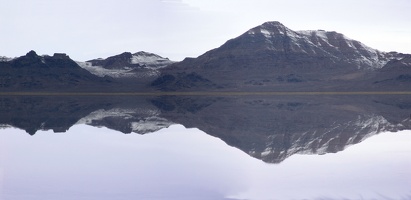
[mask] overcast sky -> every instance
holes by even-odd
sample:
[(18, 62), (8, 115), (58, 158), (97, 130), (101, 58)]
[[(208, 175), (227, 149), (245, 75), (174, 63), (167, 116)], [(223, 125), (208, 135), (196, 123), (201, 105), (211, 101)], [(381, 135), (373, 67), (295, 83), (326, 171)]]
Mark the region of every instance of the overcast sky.
[(63, 0), (0, 0), (1, 9), (0, 16), (0, 56), (14, 57), (23, 55), (30, 50), (34, 50), (39, 54), (47, 54), (51, 55), (56, 52), (65, 52), (74, 60), (83, 61), (100, 57), (104, 58), (126, 52), (148, 51), (178, 61), (186, 57), (196, 57), (209, 50), (220, 46), (227, 40), (238, 36), (250, 29), (267, 21), (279, 21), (293, 30), (314, 30), (321, 29), (340, 32), (349, 37), (358, 40), (371, 47), (384, 51), (396, 51), (411, 54), (411, 0), (405, 0), (256, 0)]

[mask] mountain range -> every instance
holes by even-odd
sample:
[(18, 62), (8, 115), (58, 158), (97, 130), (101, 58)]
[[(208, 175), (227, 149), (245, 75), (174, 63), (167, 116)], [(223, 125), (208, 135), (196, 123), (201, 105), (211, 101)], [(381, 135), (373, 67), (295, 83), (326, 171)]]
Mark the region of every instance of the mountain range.
[(301, 31), (293, 31), (279, 22), (266, 22), (227, 42), (218, 48), (211, 50), (196, 58), (187, 58), (180, 62), (171, 61), (158, 55), (146, 52), (131, 53), (127, 52), (104, 59), (94, 59), (84, 62), (74, 62), (69, 56), (59, 53), (52, 56), (39, 56), (32, 50), (24, 56), (13, 58), (0, 57), (0, 88), (4, 91), (120, 91), (128, 91), (132, 92), (141, 91), (365, 91), (401, 91), (408, 90), (411, 85), (411, 55), (394, 52), (382, 52), (369, 47), (358, 41), (349, 38), (340, 33), (321, 30)]

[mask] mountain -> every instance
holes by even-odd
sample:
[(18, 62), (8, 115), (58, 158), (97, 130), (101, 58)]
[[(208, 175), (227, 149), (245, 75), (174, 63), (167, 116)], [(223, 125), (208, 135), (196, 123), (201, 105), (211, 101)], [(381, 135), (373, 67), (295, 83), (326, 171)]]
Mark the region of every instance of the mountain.
[(382, 69), (378, 70), (380, 73), (377, 74), (375, 79), (373, 83), (379, 87), (394, 88), (398, 87), (407, 88), (405, 89), (410, 88), (411, 84), (411, 55), (402, 55), (402, 59), (394, 59), (388, 62)]
[[(333, 90), (380, 89), (385, 84), (374, 84), (386, 79), (393, 79), (396, 83), (398, 77), (410, 87), (411, 83), (408, 79), (401, 79), (401, 77), (409, 77), (411, 73), (410, 55), (393, 52), (382, 52), (371, 48), (358, 41), (349, 38), (340, 33), (321, 30), (309, 31), (294, 31), (277, 22), (268, 22), (251, 29), (238, 37), (230, 40), (218, 48), (209, 51), (197, 58), (187, 58), (181, 62), (173, 64), (161, 70), (162, 75), (151, 85), (161, 90), (211, 90), (218, 89), (250, 91), (261, 90)], [(187, 80), (187, 74), (193, 74), (198, 77), (194, 80)], [(391, 71), (388, 77), (383, 76), (387, 71)], [(397, 90), (408, 89), (407, 87), (401, 87)], [(365, 88), (356, 87), (359, 85)]]
[(155, 54), (142, 51), (132, 54), (129, 52), (125, 52), (121, 54), (109, 57), (105, 59), (95, 59), (84, 62), (77, 62), (81, 67), (100, 77), (109, 76), (115, 78), (119, 78), (132, 77), (137, 78), (156, 77), (158, 74), (158, 69), (168, 66), (174, 62)]
[(244, 92), (269, 91), (408, 91), (411, 86), (411, 55), (394, 52), (384, 52), (376, 50), (334, 31), (315, 30), (309, 31), (294, 31), (278, 22), (266, 22), (227, 42), (218, 48), (211, 50), (196, 58), (187, 58), (180, 62), (174, 62), (155, 54), (141, 51), (133, 54), (128, 52), (102, 59), (95, 59), (84, 62), (75, 62), (64, 54), (55, 54), (51, 56), (39, 56), (33, 50), (22, 57), (12, 58), (0, 57), (0, 86), (3, 91), (83, 91), (106, 92), (179, 91), (240, 91)]
[(80, 67), (65, 54), (59, 54), (57, 53), (52, 56), (38, 56), (35, 51), (30, 51), (24, 56), (12, 59), (4, 59), (0, 60), (0, 88), (4, 91), (58, 91), (62, 90), (83, 91), (104, 87), (113, 84), (113, 80), (107, 77), (103, 78), (95, 76), (88, 71)]
[(125, 92), (146, 91), (151, 89), (147, 85), (158, 77), (160, 69), (174, 62), (155, 54), (141, 51), (133, 54), (127, 52), (104, 59), (96, 59), (85, 62), (74, 62), (68, 55), (61, 53), (57, 53), (52, 56), (45, 55), (40, 56), (34, 51), (30, 51), (24, 56), (14, 58), (0, 57), (0, 88), (4, 91), (31, 91), (43, 91), (54, 92), (58, 91), (87, 92), (99, 92), (103, 91), (108, 92)]

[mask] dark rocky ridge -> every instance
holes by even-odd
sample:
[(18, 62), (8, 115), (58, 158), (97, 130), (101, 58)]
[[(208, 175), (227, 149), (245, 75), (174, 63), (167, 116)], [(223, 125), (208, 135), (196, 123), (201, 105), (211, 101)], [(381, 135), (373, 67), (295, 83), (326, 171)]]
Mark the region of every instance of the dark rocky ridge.
[[(125, 53), (105, 59), (98, 59), (86, 62), (75, 62), (70, 57), (63, 53), (57, 53), (52, 56), (45, 55), (40, 57), (35, 51), (31, 51), (24, 56), (12, 59), (4, 58), (0, 60), (0, 87), (2, 92), (137, 92), (152, 90), (149, 86), (152, 81), (157, 77), (159, 73), (157, 69), (173, 62), (157, 55), (145, 52), (138, 52), (134, 54), (129, 53)], [(107, 70), (101, 73), (101, 69)], [(93, 66), (95, 64), (99, 66)]]
[(80, 91), (95, 90), (101, 88), (106, 88), (112, 85), (116, 85), (113, 79), (107, 77), (101, 78), (94, 75), (79, 66), (65, 54), (61, 54), (57, 53), (52, 56), (38, 56), (35, 51), (31, 51), (25, 55), (6, 62), (0, 62), (0, 87), (2, 91), (11, 91), (15, 92), (30, 91)]
[(92, 65), (97, 66), (102, 66), (103, 68), (110, 69), (122, 69), (125, 67), (131, 67), (136, 68), (140, 67), (141, 68), (142, 66), (138, 64), (133, 64), (129, 62), (132, 57), (132, 54), (129, 52), (124, 52), (124, 53), (114, 56), (109, 57), (106, 59), (97, 59), (86, 61), (92, 63)]

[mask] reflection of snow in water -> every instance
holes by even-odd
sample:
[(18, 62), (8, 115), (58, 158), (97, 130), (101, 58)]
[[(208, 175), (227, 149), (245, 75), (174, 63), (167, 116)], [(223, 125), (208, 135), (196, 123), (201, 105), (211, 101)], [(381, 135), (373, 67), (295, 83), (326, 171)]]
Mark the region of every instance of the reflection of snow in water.
[(79, 120), (76, 124), (91, 124), (95, 121), (100, 121), (106, 118), (118, 118), (130, 121), (129, 125), (132, 131), (141, 134), (154, 132), (164, 128), (168, 127), (174, 123), (167, 120), (158, 116), (160, 111), (156, 109), (120, 109), (117, 108), (108, 110), (101, 109), (93, 112)]
[[(281, 161), (295, 154), (317, 154), (322, 155), (328, 153), (332, 148), (334, 142), (340, 138), (332, 137), (330, 138), (325, 135), (332, 132), (337, 133), (342, 133), (346, 131), (347, 127), (351, 127), (354, 134), (349, 134), (352, 136), (346, 140), (345, 144), (342, 144), (343, 150), (381, 132), (388, 131), (396, 131), (405, 126), (401, 124), (396, 125), (389, 123), (384, 117), (375, 115), (366, 116), (360, 115), (356, 121), (349, 122), (342, 124), (334, 123), (334, 127), (322, 131), (322, 136), (312, 140), (308, 143), (304, 141), (312, 135), (317, 135), (309, 131), (300, 134), (299, 138), (294, 141), (288, 149), (279, 152), (271, 147), (276, 140), (276, 136), (274, 135), (268, 137), (268, 142), (264, 151), (260, 154), (262, 159), (269, 161), (273, 154), (277, 158), (282, 158), (278, 161)], [(257, 155), (257, 151), (250, 151), (249, 155)], [(312, 130), (318, 135), (318, 130)], [(327, 141), (323, 141), (324, 137), (329, 139)], [(346, 134), (341, 134), (342, 138)], [(339, 141), (345, 141), (344, 139)], [(306, 144), (303, 147), (302, 144)]]

